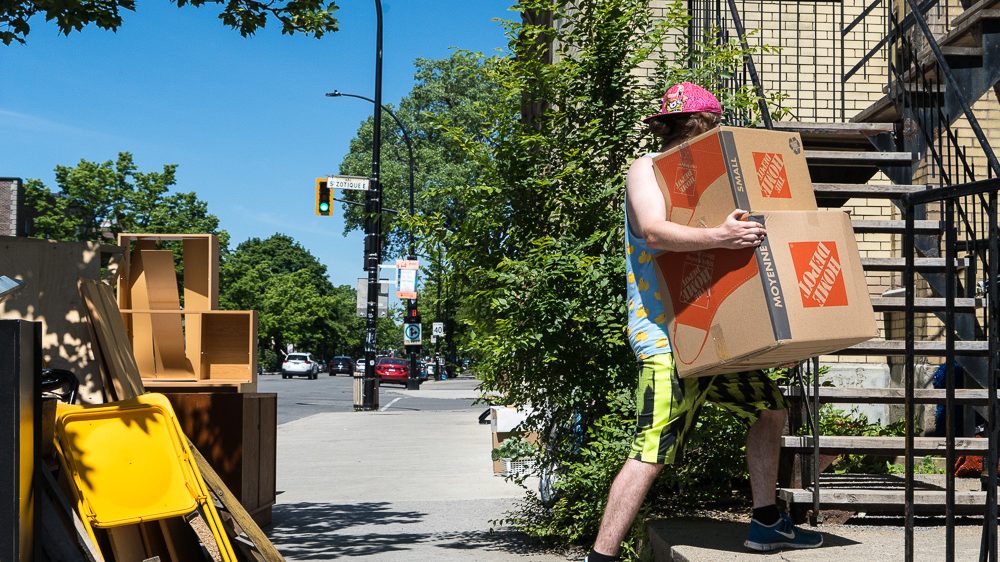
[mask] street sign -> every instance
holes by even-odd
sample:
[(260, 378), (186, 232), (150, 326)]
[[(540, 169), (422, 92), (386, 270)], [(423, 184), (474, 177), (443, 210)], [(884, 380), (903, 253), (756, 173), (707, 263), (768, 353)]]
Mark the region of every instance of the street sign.
[[(358, 278), (357, 283), (357, 290), (356, 311), (358, 316), (363, 318), (367, 316), (367, 294), (368, 282), (367, 278)], [(378, 315), (381, 319), (387, 317), (388, 304), (389, 282), (386, 280), (380, 280), (380, 285), (378, 303)]]
[(421, 341), (422, 329), (421, 324), (417, 323), (406, 323), (403, 328), (404, 344), (405, 346), (420, 345)]
[(436, 335), (432, 335), (430, 339), (430, 340), (432, 344), (436, 344), (437, 342), (437, 337)]
[(396, 293), (397, 298), (402, 299), (417, 299), (417, 294), (416, 287), (417, 273), (419, 266), (419, 260), (396, 260), (396, 266), (398, 273), (398, 289)]
[(367, 177), (351, 176), (328, 176), (327, 183), (330, 189), (354, 190), (361, 191), (367, 191), (370, 189), (371, 179)]
[(445, 337), (445, 328), (443, 322), (434, 322), (432, 326), (432, 335), (436, 337)]

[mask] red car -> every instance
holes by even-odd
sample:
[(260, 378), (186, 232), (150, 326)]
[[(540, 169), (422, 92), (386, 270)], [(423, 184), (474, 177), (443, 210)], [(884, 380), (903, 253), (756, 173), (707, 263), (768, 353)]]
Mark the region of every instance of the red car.
[(375, 367), (376, 374), (382, 383), (389, 382), (400, 383), (406, 385), (409, 377), (409, 361), (404, 358), (385, 357), (377, 359)]

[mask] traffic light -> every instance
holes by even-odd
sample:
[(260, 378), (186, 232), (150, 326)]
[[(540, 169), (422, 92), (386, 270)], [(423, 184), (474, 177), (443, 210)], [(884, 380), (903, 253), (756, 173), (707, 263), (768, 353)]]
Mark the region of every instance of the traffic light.
[(332, 190), (329, 186), (327, 177), (316, 178), (316, 203), (315, 214), (319, 216), (331, 216), (332, 212), (333, 202)]

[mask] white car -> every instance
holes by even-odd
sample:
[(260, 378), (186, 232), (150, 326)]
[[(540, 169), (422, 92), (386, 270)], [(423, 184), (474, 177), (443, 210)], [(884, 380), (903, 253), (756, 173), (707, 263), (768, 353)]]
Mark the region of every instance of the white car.
[(283, 380), (295, 376), (304, 376), (310, 379), (316, 379), (319, 372), (319, 367), (318, 363), (314, 361), (309, 353), (292, 353), (287, 355), (281, 366), (281, 373)]

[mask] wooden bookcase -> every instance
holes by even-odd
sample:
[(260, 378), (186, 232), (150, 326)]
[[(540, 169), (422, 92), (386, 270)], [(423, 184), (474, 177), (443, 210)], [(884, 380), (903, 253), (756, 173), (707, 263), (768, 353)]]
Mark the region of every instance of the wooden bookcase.
[[(118, 288), (118, 300), (143, 382), (147, 387), (159, 389), (192, 389), (198, 387), (224, 387), (229, 390), (252, 391), (256, 389), (257, 373), (257, 314), (253, 311), (218, 311), (219, 275), (219, 244), (216, 236), (208, 234), (146, 234), (124, 233), (117, 238), (124, 254)], [(175, 268), (174, 251), (177, 247), (182, 251), (180, 274)]]

